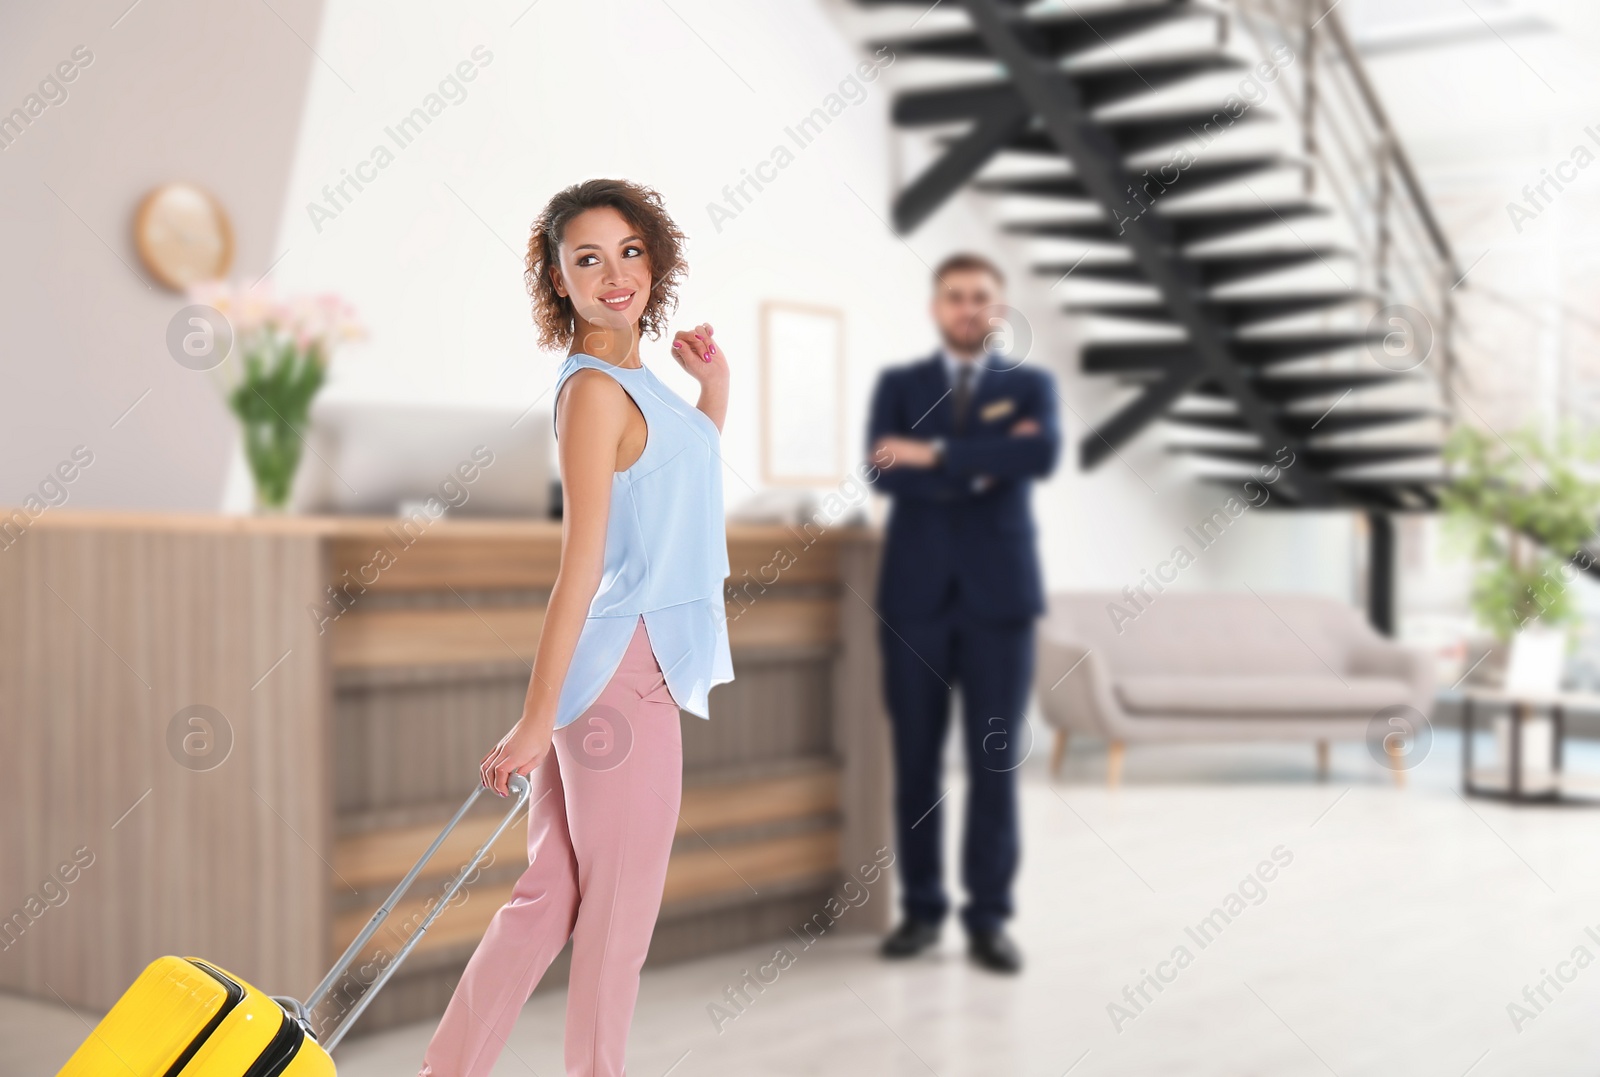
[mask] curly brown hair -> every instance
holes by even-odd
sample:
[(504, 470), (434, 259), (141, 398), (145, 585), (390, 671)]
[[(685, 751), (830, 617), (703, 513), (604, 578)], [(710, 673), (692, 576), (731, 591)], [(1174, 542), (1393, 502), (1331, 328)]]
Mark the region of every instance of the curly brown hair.
[(657, 339), (677, 304), (676, 288), (687, 267), (682, 255), (685, 236), (664, 209), (661, 195), (654, 189), (628, 180), (592, 179), (569, 186), (553, 196), (533, 223), (525, 261), (525, 282), (532, 299), (533, 316), (541, 348), (554, 349), (570, 346), (576, 328), (572, 300), (556, 292), (551, 270), (558, 265), (559, 248), (569, 221), (589, 209), (608, 206), (617, 210), (637, 232), (644, 244), (652, 279), (650, 295), (639, 321), (641, 332)]

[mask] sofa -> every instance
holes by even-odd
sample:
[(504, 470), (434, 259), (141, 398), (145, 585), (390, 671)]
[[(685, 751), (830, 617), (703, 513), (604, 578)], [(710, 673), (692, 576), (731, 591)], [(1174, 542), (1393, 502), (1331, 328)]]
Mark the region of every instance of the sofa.
[(1084, 733), (1108, 741), (1108, 784), (1119, 783), (1126, 744), (1144, 741), (1301, 740), (1316, 743), (1319, 774), (1327, 776), (1329, 741), (1368, 739), (1398, 756), (1388, 761), (1398, 783), (1404, 784), (1406, 740), (1383, 736), (1392, 714), (1373, 719), (1388, 707), (1411, 708), (1395, 713), (1414, 724), (1429, 717), (1434, 690), (1433, 661), (1426, 653), (1399, 645), (1375, 632), (1356, 608), (1329, 598), (1300, 594), (1152, 591), (1143, 593), (1081, 592), (1052, 594), (1038, 636), (1035, 687), (1044, 718), (1056, 730), (1050, 770), (1059, 775), (1071, 733)]

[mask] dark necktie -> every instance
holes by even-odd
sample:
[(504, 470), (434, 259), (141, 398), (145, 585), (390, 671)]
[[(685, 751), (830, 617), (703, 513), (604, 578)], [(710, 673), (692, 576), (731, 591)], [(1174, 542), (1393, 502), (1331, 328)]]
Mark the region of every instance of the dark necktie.
[(953, 431), (959, 435), (965, 430), (972, 391), (972, 386), (975, 374), (974, 363), (969, 361), (960, 364), (953, 393)]

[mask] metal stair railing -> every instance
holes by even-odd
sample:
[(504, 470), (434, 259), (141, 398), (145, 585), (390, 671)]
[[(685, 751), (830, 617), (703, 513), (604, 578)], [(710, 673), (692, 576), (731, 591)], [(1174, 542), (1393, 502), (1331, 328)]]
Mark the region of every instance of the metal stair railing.
[[(1201, 289), (1193, 267), (1176, 254), (1169, 220), (1153, 213), (1132, 221), (1125, 237), (1132, 254), (1188, 336), (1188, 343), (1199, 355), (1200, 363), (1192, 368), (1170, 367), (1133, 402), (1117, 413), (1084, 446), (1085, 456), (1098, 455), (1101, 444), (1112, 445), (1123, 429), (1141, 426), (1153, 414), (1163, 410), (1205, 376), (1225, 387), (1252, 432), (1267, 446), (1286, 445), (1299, 456), (1306, 450), (1302, 439), (1282, 428), (1265, 400), (1259, 395), (1233, 351), (1231, 334), (1200, 302)], [(1004, 68), (1017, 94), (1037, 116), (1055, 145), (1073, 161), (1075, 172), (1092, 197), (1110, 211), (1135, 184), (1116, 146), (1092, 117), (1071, 77), (1050, 59), (1033, 26), (995, 0), (960, 0), (975, 31)], [(1330, 504), (1338, 497), (1332, 482), (1318, 473), (1302, 470), (1287, 481), (1306, 502)]]
[(1308, 195), (1321, 177), (1355, 233), (1364, 279), (1358, 283), (1383, 297), (1384, 303), (1412, 305), (1428, 319), (1434, 333), (1440, 388), (1448, 403), (1457, 376), (1455, 295), (1465, 277), (1441, 224), (1341, 18), (1334, 0), (1228, 0), (1242, 26), (1265, 56), (1279, 45), (1289, 45), (1297, 59), (1278, 80), (1301, 131), (1304, 154), (1312, 166), (1305, 171)]

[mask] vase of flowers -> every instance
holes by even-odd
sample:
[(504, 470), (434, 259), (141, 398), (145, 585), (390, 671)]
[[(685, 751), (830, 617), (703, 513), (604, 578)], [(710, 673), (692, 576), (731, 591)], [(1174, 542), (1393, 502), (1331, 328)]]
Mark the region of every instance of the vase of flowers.
[(364, 330), (347, 302), (333, 292), (276, 299), (264, 284), (247, 288), (218, 281), (192, 286), (189, 300), (213, 308), (226, 318), (232, 333), (231, 350), (220, 367), (227, 404), (240, 423), (245, 454), (253, 479), (258, 513), (285, 512), (303, 451), (311, 404), (324, 382), (333, 351), (344, 342), (364, 337)]

